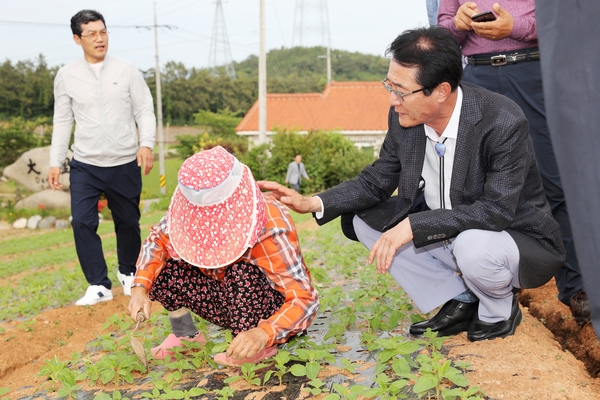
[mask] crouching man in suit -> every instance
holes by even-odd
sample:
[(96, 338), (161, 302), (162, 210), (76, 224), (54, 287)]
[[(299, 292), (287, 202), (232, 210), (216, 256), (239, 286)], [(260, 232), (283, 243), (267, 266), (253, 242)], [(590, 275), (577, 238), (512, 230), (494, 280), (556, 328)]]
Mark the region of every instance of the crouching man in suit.
[[(410, 334), (420, 335), (429, 328), (444, 336), (466, 331), (469, 340), (476, 341), (513, 335), (522, 317), (514, 289), (539, 287), (550, 280), (565, 258), (560, 231), (545, 197), (535, 158), (527, 120), (518, 105), (508, 98), (468, 83), (462, 83), (461, 49), (450, 32), (440, 26), (406, 31), (396, 38), (386, 51), (392, 56), (387, 77), (381, 82), (390, 94), (389, 127), (377, 161), (363, 170), (357, 177), (313, 197), (307, 197), (274, 182), (258, 182), (263, 189), (270, 190), (294, 211), (313, 212), (320, 226), (342, 215), (342, 228), (347, 236), (361, 242), (370, 249), (369, 264), (375, 261), (378, 273), (389, 272), (404, 289), (424, 314), (442, 305), (440, 311), (431, 319), (411, 325)], [(397, 188), (399, 195), (390, 197)]]

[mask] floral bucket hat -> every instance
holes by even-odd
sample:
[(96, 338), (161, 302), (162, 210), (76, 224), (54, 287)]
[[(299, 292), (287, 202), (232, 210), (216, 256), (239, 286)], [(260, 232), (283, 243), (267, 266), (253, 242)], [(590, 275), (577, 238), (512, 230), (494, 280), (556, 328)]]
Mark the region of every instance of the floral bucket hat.
[(217, 147), (197, 153), (185, 160), (178, 173), (178, 185), (171, 200), (168, 211), (168, 226), (171, 243), (174, 249), (186, 262), (201, 268), (214, 269), (229, 265), (239, 259), (247, 250), (255, 245), (267, 221), (264, 201), (259, 188), (256, 184), (250, 170), (222, 147)]

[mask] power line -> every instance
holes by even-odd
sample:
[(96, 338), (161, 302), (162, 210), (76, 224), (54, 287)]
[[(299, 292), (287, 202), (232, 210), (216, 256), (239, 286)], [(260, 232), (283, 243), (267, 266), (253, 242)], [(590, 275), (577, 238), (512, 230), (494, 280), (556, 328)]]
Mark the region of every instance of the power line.
[[(29, 26), (33, 25), (57, 28), (62, 28), (64, 29), (69, 27), (63, 23), (50, 23), (30, 21), (14, 21), (0, 20), (0, 24), (11, 25), (17, 25)], [(138, 26), (132, 25), (110, 25), (109, 28), (135, 28)]]

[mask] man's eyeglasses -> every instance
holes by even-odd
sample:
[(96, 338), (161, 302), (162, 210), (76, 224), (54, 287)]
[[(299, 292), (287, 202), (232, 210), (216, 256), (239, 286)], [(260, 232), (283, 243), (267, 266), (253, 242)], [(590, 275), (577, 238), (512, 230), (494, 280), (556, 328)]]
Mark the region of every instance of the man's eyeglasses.
[(88, 38), (92, 40), (96, 40), (98, 37), (99, 35), (102, 39), (106, 39), (108, 35), (108, 31), (107, 30), (103, 30), (101, 31), (91, 31), (86, 35), (80, 35), (80, 37)]
[(394, 89), (388, 84), (385, 82), (388, 80), (387, 78), (381, 81), (381, 82), (387, 91), (396, 95), (400, 97), (402, 101), (404, 101), (404, 97), (409, 95), (423, 91), (428, 89), (424, 87), (420, 89), (407, 93), (402, 93)]

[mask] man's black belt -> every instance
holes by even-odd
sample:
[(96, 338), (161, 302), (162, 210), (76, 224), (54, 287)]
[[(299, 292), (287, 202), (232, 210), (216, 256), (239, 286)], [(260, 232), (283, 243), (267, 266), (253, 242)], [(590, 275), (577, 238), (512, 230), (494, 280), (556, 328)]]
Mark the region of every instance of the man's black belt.
[(466, 57), (469, 66), (500, 66), (528, 61), (538, 61), (540, 57), (538, 48), (530, 48), (532, 49), (519, 50), (505, 54), (489, 55), (477, 55)]

